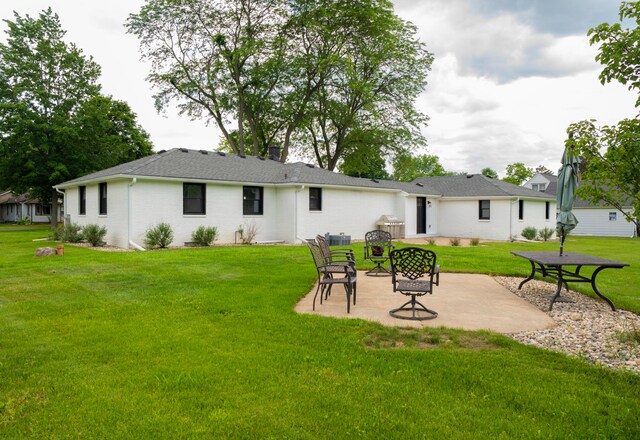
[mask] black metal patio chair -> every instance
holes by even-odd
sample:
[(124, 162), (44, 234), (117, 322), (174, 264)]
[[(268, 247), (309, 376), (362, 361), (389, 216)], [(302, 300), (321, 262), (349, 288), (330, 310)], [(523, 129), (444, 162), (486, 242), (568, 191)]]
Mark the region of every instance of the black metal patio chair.
[(366, 233), (365, 235), (364, 258), (372, 261), (377, 264), (373, 269), (369, 270), (365, 275), (374, 276), (390, 276), (389, 268), (383, 266), (389, 259), (389, 254), (395, 247), (392, 243), (392, 237), (389, 232), (381, 230), (374, 230)]
[(394, 293), (397, 291), (412, 298), (400, 307), (391, 310), (388, 314), (399, 319), (418, 320), (425, 320), (437, 318), (438, 313), (429, 309), (416, 300), (416, 296), (422, 296), (426, 294), (432, 294), (434, 286), (439, 285), (439, 267), (436, 263), (436, 254), (432, 251), (416, 247), (407, 247), (390, 251), (391, 274)]
[(342, 284), (345, 290), (347, 298), (347, 313), (350, 313), (351, 299), (353, 295), (353, 304), (356, 305), (357, 283), (357, 272), (355, 266), (355, 262), (327, 262), (323, 256), (319, 245), (314, 241), (308, 239), (307, 244), (309, 248), (316, 266), (318, 279), (318, 284), (313, 301), (313, 310), (315, 310), (315, 304), (319, 292), (320, 294), (320, 303), (323, 304), (323, 297), (328, 298), (333, 285)]
[(332, 251), (326, 239), (323, 235), (316, 235), (316, 242), (319, 246), (322, 254), (326, 262), (353, 262), (355, 266), (355, 256), (353, 250), (349, 249), (336, 250)]

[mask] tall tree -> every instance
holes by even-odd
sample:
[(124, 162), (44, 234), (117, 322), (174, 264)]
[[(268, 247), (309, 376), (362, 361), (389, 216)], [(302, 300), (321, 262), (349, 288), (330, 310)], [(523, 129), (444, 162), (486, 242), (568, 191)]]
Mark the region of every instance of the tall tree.
[[(8, 26), (6, 44), (0, 42), (0, 131), (3, 135), (0, 144), (0, 186), (10, 187), (18, 192), (31, 191), (34, 195), (52, 203), (53, 213), (57, 212), (57, 195), (51, 186), (73, 177), (69, 171), (67, 159), (69, 155), (67, 141), (70, 121), (81, 103), (99, 94), (100, 86), (96, 83), (101, 70), (91, 57), (86, 58), (76, 46), (63, 41), (64, 34), (57, 15), (50, 8), (41, 13), (37, 19), (28, 16), (22, 17), (14, 12), (14, 21), (4, 20)], [(52, 222), (56, 222), (56, 216), (52, 215)]]
[(153, 153), (153, 146), (146, 131), (140, 126), (134, 113), (126, 102), (116, 100), (111, 97), (97, 96), (81, 104), (73, 120), (73, 130), (69, 137), (69, 142), (75, 142), (76, 146), (74, 151), (78, 160), (73, 160), (78, 168), (73, 175), (81, 175), (97, 171), (146, 156)]
[(506, 176), (501, 180), (517, 185), (521, 185), (529, 179), (534, 175), (533, 169), (525, 166), (522, 162), (517, 162), (512, 164), (507, 165), (506, 170)]
[(354, 150), (345, 156), (338, 168), (340, 172), (349, 176), (376, 179), (389, 179), (389, 175), (385, 168), (386, 164), (385, 159), (378, 148), (371, 146), (364, 146)]
[[(635, 118), (625, 119), (612, 126), (597, 127), (594, 120), (586, 120), (570, 125), (567, 131), (574, 138), (569, 140), (578, 154), (582, 155), (585, 163), (582, 176), (583, 183), (577, 192), (579, 196), (593, 203), (605, 202), (621, 210), (622, 206), (633, 206), (632, 214), (624, 213), (625, 217), (634, 224), (640, 234), (640, 120), (636, 114)], [(622, 2), (619, 11), (620, 22), (636, 24), (631, 28), (623, 28), (622, 23), (603, 23), (588, 31), (591, 45), (598, 45), (598, 53), (596, 59), (604, 66), (600, 76), (601, 83), (605, 84), (615, 80), (627, 86), (629, 90), (639, 95), (635, 105), (640, 108), (640, 2)]]
[[(11, 188), (18, 192), (28, 191), (45, 202), (51, 201), (53, 213), (57, 213), (58, 196), (52, 186), (67, 180), (150, 153), (148, 137), (135, 121), (135, 117), (125, 104), (99, 96), (100, 87), (97, 81), (101, 69), (91, 57), (87, 57), (73, 44), (66, 43), (58, 16), (49, 8), (36, 18), (14, 14), (14, 21), (4, 20), (8, 26), (6, 43), (0, 43), (0, 140), (0, 187)], [(56, 223), (57, 215), (52, 215), (52, 224)]]
[(543, 165), (539, 165), (535, 170), (535, 173), (544, 174), (553, 174), (553, 172)]
[(345, 156), (369, 143), (379, 148), (390, 149), (399, 144), (414, 145), (423, 141), (419, 130), (427, 118), (414, 109), (415, 98), (424, 88), (432, 57), (415, 37), (415, 28), (395, 16), (389, 0), (366, 0), (355, 2), (339, 0), (148, 0), (138, 14), (132, 14), (127, 21), (128, 31), (139, 37), (143, 59), (150, 61), (151, 69), (148, 79), (156, 90), (156, 103), (159, 111), (176, 101), (182, 114), (216, 123), (225, 138), (225, 144), (238, 154), (266, 155), (269, 145), (282, 146), (281, 160), (285, 161), (293, 149), (301, 156), (314, 158), (321, 167), (334, 169)]
[(481, 174), (485, 176), (489, 177), (493, 179), (498, 179), (499, 177), (496, 171), (488, 167), (481, 169)]
[[(128, 31), (139, 38), (143, 59), (150, 61), (151, 71), (148, 78), (156, 91), (156, 107), (163, 111), (171, 102), (177, 102), (180, 112), (194, 119), (202, 118), (215, 123), (221, 131), (227, 143), (236, 154), (243, 155), (248, 152), (257, 155), (262, 153), (283, 127), (281, 120), (272, 125), (266, 116), (279, 110), (276, 100), (278, 89), (286, 75), (285, 41), (283, 37), (286, 20), (286, 1), (280, 0), (148, 0), (138, 14), (131, 14), (127, 22)], [(251, 145), (244, 145), (247, 138), (251, 139)]]
[(327, 60), (329, 66), (321, 83), (310, 104), (310, 109), (304, 122), (305, 131), (298, 133), (303, 156), (307, 144), (313, 146), (313, 153), (320, 166), (333, 170), (343, 156), (348, 156), (351, 150), (360, 148), (363, 140), (375, 146), (384, 154), (395, 153), (399, 145), (410, 148), (425, 144), (419, 128), (426, 124), (428, 118), (415, 109), (415, 101), (426, 85), (426, 76), (432, 61), (432, 56), (415, 36), (415, 27), (394, 15), (391, 3), (385, 0), (367, 0), (359, 2), (328, 1), (323, 4), (322, 15), (327, 23), (323, 27), (326, 31), (319, 40), (320, 45), (334, 45), (336, 49)]
[[(568, 130), (574, 137), (566, 142), (582, 156), (583, 161), (587, 164), (582, 174), (582, 184), (577, 191), (578, 196), (596, 205), (603, 201), (621, 211), (627, 220), (635, 224), (640, 232), (640, 119), (626, 119), (613, 126), (596, 127), (592, 121), (582, 121), (571, 125)], [(632, 207), (631, 213), (622, 210), (627, 207)]]
[(394, 158), (392, 163), (393, 167), (393, 180), (409, 182), (421, 177), (438, 176), (450, 175), (439, 162), (438, 156), (425, 154), (415, 156), (411, 155), (409, 151), (404, 150), (397, 154)]

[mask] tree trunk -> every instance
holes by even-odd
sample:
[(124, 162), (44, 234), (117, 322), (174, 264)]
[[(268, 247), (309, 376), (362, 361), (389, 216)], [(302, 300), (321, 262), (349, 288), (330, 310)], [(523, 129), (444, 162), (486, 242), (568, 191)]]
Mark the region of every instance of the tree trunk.
[(50, 223), (52, 228), (54, 229), (57, 227), (58, 223), (58, 199), (59, 193), (54, 189), (52, 189), (51, 202), (51, 210)]

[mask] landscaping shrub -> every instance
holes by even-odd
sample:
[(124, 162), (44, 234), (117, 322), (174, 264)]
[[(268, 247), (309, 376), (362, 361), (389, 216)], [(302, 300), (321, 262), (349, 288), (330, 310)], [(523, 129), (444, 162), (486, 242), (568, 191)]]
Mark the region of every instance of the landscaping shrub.
[(63, 242), (73, 243), (77, 243), (81, 242), (83, 238), (82, 231), (82, 227), (75, 223), (70, 223), (65, 225), (64, 226), (61, 238)]
[(456, 237), (450, 239), (450, 245), (453, 246), (460, 246), (460, 239)]
[(524, 228), (521, 233), (521, 234), (524, 238), (529, 240), (533, 240), (537, 237), (538, 233), (538, 231), (535, 227), (531, 226)]
[(100, 246), (106, 244), (104, 241), (107, 231), (106, 227), (95, 224), (90, 224), (83, 227), (82, 234), (85, 240), (93, 246)]
[(192, 241), (198, 246), (210, 246), (218, 237), (218, 229), (214, 226), (207, 227), (205, 226), (199, 226), (192, 234)]
[(478, 246), (480, 243), (480, 239), (478, 238), (472, 238), (470, 241), (470, 245), (473, 246)]
[(552, 229), (548, 227), (543, 227), (538, 233), (539, 238), (545, 242), (549, 240), (553, 235), (555, 231)]
[(436, 243), (436, 242), (435, 238), (431, 237), (430, 237), (428, 238), (427, 239), (427, 243), (430, 245), (435, 245)]
[(243, 244), (250, 244), (253, 242), (258, 231), (258, 228), (254, 222), (245, 222), (245, 224), (239, 227), (240, 237)]
[(60, 223), (56, 226), (57, 227), (51, 229), (51, 232), (50, 239), (54, 241), (62, 241), (62, 240), (64, 233), (64, 224)]
[(146, 232), (144, 242), (146, 247), (151, 249), (156, 248), (166, 248), (173, 240), (173, 232), (171, 226), (167, 223), (161, 223), (156, 226), (149, 228)]
[(18, 225), (30, 225), (32, 223), (30, 218), (26, 218), (24, 219), (19, 220), (15, 223)]

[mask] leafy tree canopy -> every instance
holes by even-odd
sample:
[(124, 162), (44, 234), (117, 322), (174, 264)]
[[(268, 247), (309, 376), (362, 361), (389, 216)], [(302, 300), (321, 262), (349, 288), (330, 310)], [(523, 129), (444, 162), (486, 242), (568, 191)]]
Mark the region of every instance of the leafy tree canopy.
[(554, 174), (553, 172), (543, 165), (539, 165), (535, 170), (535, 173), (544, 174)]
[[(640, 93), (640, 47), (638, 43), (640, 39), (640, 2), (622, 2), (619, 11), (620, 21), (626, 20), (630, 22), (635, 22), (636, 28), (623, 28), (621, 23), (603, 23), (589, 30), (587, 35), (591, 37), (590, 41), (591, 45), (598, 45), (598, 53), (595, 60), (600, 62), (604, 67), (599, 77), (602, 84), (616, 80), (636, 93)], [(640, 95), (636, 102), (636, 107), (640, 105)]]
[(506, 176), (501, 180), (517, 185), (521, 185), (528, 180), (534, 175), (533, 169), (525, 166), (522, 162), (517, 162), (512, 164), (507, 165), (506, 170)]
[(292, 149), (301, 157), (313, 158), (323, 168), (334, 169), (357, 149), (372, 145), (384, 154), (400, 145), (416, 146), (424, 142), (420, 130), (428, 118), (415, 109), (415, 99), (424, 90), (432, 56), (415, 37), (415, 27), (396, 16), (389, 0), (366, 0), (357, 2), (302, 0), (184, 0), (178, 1), (148, 0), (138, 14), (132, 14), (127, 21), (128, 31), (139, 38), (143, 58), (150, 61), (151, 71), (148, 78), (156, 91), (156, 101), (159, 111), (176, 102), (182, 114), (213, 122), (219, 127), (228, 146), (237, 154), (266, 155), (270, 145), (282, 146), (281, 160), (285, 162)]
[[(0, 43), (0, 169), (0, 187), (10, 188), (17, 192), (29, 191), (32, 195), (53, 203), (53, 212), (57, 212), (57, 194), (51, 187), (67, 180), (151, 153), (151, 147), (147, 134), (135, 123), (135, 116), (126, 104), (99, 95), (100, 87), (97, 81), (101, 68), (72, 43), (66, 43), (58, 16), (49, 8), (36, 18), (14, 14), (14, 20), (4, 20), (8, 27), (6, 43)], [(56, 216), (52, 216), (52, 223), (56, 222)]]
[(409, 182), (417, 178), (424, 177), (451, 175), (452, 173), (447, 172), (440, 163), (438, 156), (425, 154), (413, 156), (406, 149), (395, 156), (393, 162), (393, 180)]
[(482, 175), (489, 177), (493, 179), (498, 179), (499, 177), (496, 171), (492, 169), (487, 167), (488, 168), (483, 168), (481, 172)]
[[(578, 196), (594, 204), (602, 202), (614, 207), (623, 212), (628, 221), (635, 223), (636, 227), (640, 229), (640, 119), (626, 119), (613, 126), (596, 127), (593, 121), (583, 121), (571, 125), (568, 130), (574, 137), (566, 142), (580, 155), (587, 164), (582, 174), (582, 184), (577, 191)], [(622, 210), (629, 207), (633, 208), (631, 214)]]
[[(628, 220), (634, 223), (640, 233), (640, 121), (637, 116), (632, 119), (625, 119), (612, 126), (597, 127), (594, 120), (586, 120), (570, 125), (567, 131), (570, 135), (567, 145), (573, 147), (576, 154), (581, 155), (586, 166), (582, 168), (582, 184), (578, 191), (578, 195), (594, 204), (604, 202), (620, 210), (624, 207), (632, 207), (633, 213), (623, 213)], [(598, 54), (596, 58), (604, 67), (599, 77), (603, 85), (615, 79), (626, 86), (630, 90), (640, 94), (640, 2), (622, 2), (619, 11), (620, 20), (635, 23), (634, 28), (623, 28), (621, 23), (610, 24), (604, 23), (589, 30), (591, 45), (598, 45)], [(640, 107), (640, 97), (635, 105)]]
[(339, 171), (344, 174), (355, 177), (359, 177), (373, 179), (389, 179), (390, 177), (385, 168), (386, 162), (384, 157), (379, 150), (374, 147), (369, 146), (356, 149), (346, 156), (339, 166)]

